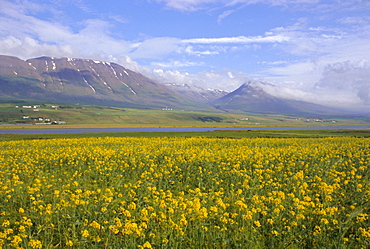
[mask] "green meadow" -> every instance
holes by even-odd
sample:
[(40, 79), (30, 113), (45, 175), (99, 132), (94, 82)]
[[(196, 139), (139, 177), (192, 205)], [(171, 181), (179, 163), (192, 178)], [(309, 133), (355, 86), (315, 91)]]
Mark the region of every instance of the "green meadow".
[[(357, 115), (346, 116), (327, 116), (323, 117), (309, 116), (298, 117), (279, 115), (261, 115), (253, 113), (231, 113), (219, 111), (219, 112), (192, 111), (165, 109), (137, 109), (96, 106), (55, 104), (51, 103), (21, 102), (3, 102), (0, 102), (0, 124), (4, 125), (7, 124), (27, 125), (37, 123), (42, 123), (56, 121), (63, 121), (67, 122), (67, 127), (137, 127), (177, 127), (181, 126), (188, 127), (195, 126), (199, 127), (204, 126), (236, 126), (297, 126), (326, 125), (367, 124), (370, 122), (370, 115), (356, 116)], [(32, 108), (24, 108), (24, 106), (29, 106)], [(7, 128), (5, 125), (1, 128)], [(49, 128), (44, 126), (41, 128)]]

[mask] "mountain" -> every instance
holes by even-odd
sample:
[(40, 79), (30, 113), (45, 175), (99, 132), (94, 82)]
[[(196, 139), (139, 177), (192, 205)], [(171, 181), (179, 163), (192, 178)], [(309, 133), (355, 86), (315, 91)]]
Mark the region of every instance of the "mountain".
[(61, 103), (75, 103), (140, 108), (169, 108), (186, 109), (209, 108), (204, 105), (196, 103), (182, 96), (178, 93), (140, 74), (125, 68), (115, 63), (104, 62), (84, 59), (64, 58), (43, 57), (31, 59), (25, 61), (15, 57), (7, 56), (0, 56), (0, 99), (8, 99), (50, 101)]
[(196, 86), (192, 86), (185, 84), (178, 84), (172, 83), (174, 84), (167, 83), (166, 86), (171, 89), (179, 93), (187, 98), (196, 102), (202, 103), (206, 103), (215, 100), (224, 96), (229, 93), (231, 92), (228, 91), (221, 90), (215, 89), (206, 89)]
[(231, 112), (242, 112), (268, 114), (297, 115), (322, 115), (343, 114), (343, 111), (307, 102), (281, 98), (272, 95), (263, 90), (267, 83), (257, 82), (247, 82), (233, 92), (205, 89), (194, 86), (174, 84), (160, 84), (140, 74), (125, 68), (115, 63), (84, 59), (44, 57), (30, 59), (25, 61), (15, 57), (0, 55), (0, 100), (23, 100), (72, 104), (82, 104), (147, 109), (157, 108), (166, 109), (195, 110), (217, 110)]
[(307, 102), (276, 97), (264, 91), (263, 86), (269, 83), (257, 82), (247, 82), (234, 91), (218, 99), (216, 99), (208, 103), (216, 108), (227, 111), (239, 111), (253, 113), (273, 114), (296, 115), (307, 115), (311, 114), (320, 115), (339, 114), (343, 111)]

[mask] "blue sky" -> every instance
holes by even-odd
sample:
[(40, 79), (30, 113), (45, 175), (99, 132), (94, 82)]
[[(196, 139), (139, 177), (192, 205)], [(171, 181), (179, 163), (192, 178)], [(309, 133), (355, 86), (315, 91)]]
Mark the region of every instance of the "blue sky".
[(331, 105), (349, 107), (365, 110), (370, 107), (370, 1), (352, 0), (214, 0), (61, 0), (0, 0), (0, 54), (16, 56), (23, 59), (45, 56), (85, 58), (115, 62), (162, 82), (195, 85), (226, 90), (234, 90), (248, 80), (269, 82), (277, 86), (265, 89), (275, 95)]

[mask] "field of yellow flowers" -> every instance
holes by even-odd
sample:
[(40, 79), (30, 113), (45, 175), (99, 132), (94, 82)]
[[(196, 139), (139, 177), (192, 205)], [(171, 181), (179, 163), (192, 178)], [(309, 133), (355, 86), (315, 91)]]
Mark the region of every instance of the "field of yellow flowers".
[(370, 168), (370, 138), (364, 138), (254, 138), (240, 139), (200, 138), (105, 138), (29, 140), (0, 142), (0, 247), (5, 248), (325, 248), (370, 248), (370, 188), (369, 184)]

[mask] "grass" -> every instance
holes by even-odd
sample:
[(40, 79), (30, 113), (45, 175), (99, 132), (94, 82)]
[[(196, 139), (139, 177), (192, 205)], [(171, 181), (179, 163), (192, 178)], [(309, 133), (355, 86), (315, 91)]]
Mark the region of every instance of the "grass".
[[(57, 121), (61, 120), (67, 122), (67, 127), (97, 127), (101, 126), (110, 127), (142, 127), (199, 126), (276, 126), (323, 125), (368, 124), (370, 120), (369, 116), (331, 117), (322, 118), (323, 123), (315, 121), (316, 117), (295, 117), (280, 115), (274, 115), (240, 114), (220, 112), (211, 112), (151, 109), (137, 109), (80, 105), (61, 105), (50, 103), (22, 102), (3, 102), (0, 102), (0, 124), (30, 124), (28, 123), (42, 122), (46, 119), (53, 121)], [(21, 107), (24, 105), (40, 105), (40, 107), (28, 109)], [(34, 121), (35, 118), (43, 118), (43, 121)], [(58, 106), (58, 108), (52, 108), (52, 106)], [(334, 119), (337, 123), (331, 123)], [(39, 126), (32, 126), (34, 128), (39, 128)], [(6, 125), (0, 128), (7, 128)], [(30, 126), (25, 125), (25, 127), (30, 128)], [(48, 128), (44, 126), (40, 128)]]

